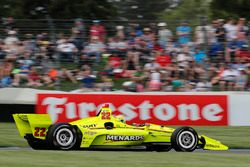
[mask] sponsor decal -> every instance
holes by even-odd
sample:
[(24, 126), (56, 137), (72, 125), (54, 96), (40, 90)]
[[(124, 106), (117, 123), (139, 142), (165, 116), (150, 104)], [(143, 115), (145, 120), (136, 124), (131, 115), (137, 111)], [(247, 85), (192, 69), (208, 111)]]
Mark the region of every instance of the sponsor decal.
[(144, 140), (144, 136), (136, 135), (130, 135), (132, 136), (128, 135), (106, 135), (106, 140), (117, 141), (137, 141)]
[(92, 128), (96, 127), (96, 124), (92, 124), (88, 125), (82, 125), (83, 128)]
[(85, 134), (83, 135), (88, 135), (92, 136), (96, 134), (98, 132), (94, 132), (88, 131), (83, 133)]
[(127, 124), (138, 123), (136, 124), (152, 123), (162, 125), (207, 125), (216, 126), (220, 125), (223, 126), (228, 125), (228, 100), (226, 95), (152, 95), (146, 95), (112, 94), (39, 94), (36, 109), (36, 113), (42, 114), (49, 113), (53, 122), (68, 122), (88, 117), (95, 116), (100, 110), (103, 104), (109, 103), (113, 115), (123, 115)]
[(206, 147), (217, 148), (219, 148), (221, 146), (209, 144), (206, 144)]

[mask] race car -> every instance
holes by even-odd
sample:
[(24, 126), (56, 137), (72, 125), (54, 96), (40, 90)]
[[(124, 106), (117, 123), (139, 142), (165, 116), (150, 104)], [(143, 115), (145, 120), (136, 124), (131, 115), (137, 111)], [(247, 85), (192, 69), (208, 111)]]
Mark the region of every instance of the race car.
[(191, 127), (180, 127), (176, 129), (153, 124), (147, 124), (141, 125), (135, 124), (131, 125), (127, 124), (122, 116), (113, 116), (108, 104), (106, 104), (101, 108), (99, 113), (94, 117), (85, 118), (75, 121), (67, 123), (56, 123), (52, 124), (49, 114), (13, 114), (14, 119), (21, 136), (25, 138), (30, 146), (34, 149), (58, 149), (63, 150), (86, 149), (114, 147), (119, 148), (122, 146), (131, 148), (133, 146), (141, 146), (147, 150), (152, 151), (168, 151), (172, 149), (182, 152), (191, 152), (196, 149), (215, 150), (226, 150), (229, 148), (220, 142), (204, 135), (198, 135), (196, 131)]

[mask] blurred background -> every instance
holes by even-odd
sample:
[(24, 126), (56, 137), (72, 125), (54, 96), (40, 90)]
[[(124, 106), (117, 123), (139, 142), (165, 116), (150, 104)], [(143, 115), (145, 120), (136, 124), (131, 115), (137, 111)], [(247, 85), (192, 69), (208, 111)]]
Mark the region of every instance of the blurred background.
[[(91, 166), (98, 166), (107, 164), (111, 166), (157, 166), (191, 166), (195, 167), (206, 166), (216, 167), (221, 166), (238, 166), (249, 167), (250, 143), (250, 115), (248, 111), (250, 93), (250, 52), (249, 48), (250, 36), (250, 0), (244, 0), (0, 0), (0, 7), (0, 166), (16, 166), (20, 167), (35, 166), (82, 166), (87, 163)], [(72, 92), (60, 94), (65, 97), (78, 92), (83, 94), (75, 94), (73, 103), (67, 100), (63, 105), (56, 105), (52, 102), (40, 103), (41, 112), (48, 113), (45, 108), (51, 108), (65, 117), (80, 116), (80, 110), (87, 113), (92, 107), (88, 106), (88, 96), (83, 92), (91, 92), (108, 91), (109, 95), (111, 91), (124, 92), (153, 92), (161, 100), (144, 100), (139, 103), (135, 100), (125, 99), (122, 105), (115, 95), (112, 100), (119, 110), (123, 104), (127, 106), (122, 110), (141, 112), (154, 111), (160, 101), (165, 101), (176, 108), (175, 122), (182, 112), (190, 111), (187, 117), (190, 124), (199, 125), (195, 122), (200, 121), (202, 126), (194, 127), (199, 134), (204, 134), (216, 139), (229, 146), (231, 150), (224, 152), (196, 152), (192, 154), (171, 153), (119, 152), (89, 152), (33, 151), (28, 146), (27, 142), (20, 137), (12, 116), (15, 113), (35, 113), (39, 108), (37, 94), (44, 93), (50, 96), (57, 95), (63, 91)], [(203, 110), (209, 111), (204, 105), (215, 106), (208, 115), (204, 114)], [(205, 124), (207, 117), (211, 115), (218, 119)], [(170, 113), (163, 108), (162, 115)], [(87, 106), (76, 108), (79, 103)], [(142, 106), (151, 108), (142, 111)], [(99, 96), (99, 100), (105, 100), (104, 96)], [(133, 98), (142, 95), (138, 93)], [(67, 109), (73, 112), (68, 114)]]
[(40, 89), (58, 90), (78, 92), (97, 91), (115, 91), (119, 90), (136, 92), (153, 91), (183, 91), (187, 92), (206, 91), (249, 91), (250, 71), (250, 54), (249, 47), (250, 29), (249, 16), (250, 1), (246, 0), (136, 0), (77, 0), (73, 1), (67, 0), (0, 0), (0, 15), (1, 19), (0, 32), (0, 87), (30, 87)]

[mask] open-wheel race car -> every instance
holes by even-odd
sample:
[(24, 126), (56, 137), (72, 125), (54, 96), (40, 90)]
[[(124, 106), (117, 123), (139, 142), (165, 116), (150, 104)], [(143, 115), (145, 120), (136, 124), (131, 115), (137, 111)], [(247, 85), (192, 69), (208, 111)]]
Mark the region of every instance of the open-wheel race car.
[(198, 135), (194, 129), (190, 127), (180, 127), (176, 129), (153, 124), (133, 125), (126, 124), (122, 116), (113, 116), (111, 110), (108, 105), (104, 105), (101, 109), (97, 116), (82, 119), (67, 123), (54, 123), (53, 125), (49, 115), (45, 114), (14, 114), (13, 116), (16, 124), (21, 136), (25, 138), (30, 146), (34, 149), (52, 149), (71, 150), (88, 148), (88, 149), (104, 147), (121, 148), (121, 146), (127, 147), (134, 146), (142, 146), (147, 150), (154, 151), (168, 151), (172, 149), (183, 152), (191, 152), (196, 149), (215, 150), (226, 150), (229, 148), (220, 142), (204, 135)]

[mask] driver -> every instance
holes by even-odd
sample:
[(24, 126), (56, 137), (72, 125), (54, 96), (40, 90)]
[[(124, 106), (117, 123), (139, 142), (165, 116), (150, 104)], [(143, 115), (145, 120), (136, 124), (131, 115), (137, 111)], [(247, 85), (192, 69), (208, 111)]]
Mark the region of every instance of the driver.
[(115, 117), (117, 120), (118, 121), (124, 123), (126, 123), (126, 121), (123, 115), (117, 115), (119, 116), (115, 116)]

